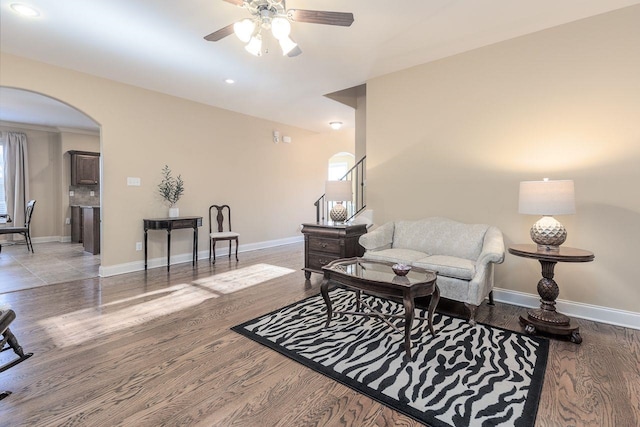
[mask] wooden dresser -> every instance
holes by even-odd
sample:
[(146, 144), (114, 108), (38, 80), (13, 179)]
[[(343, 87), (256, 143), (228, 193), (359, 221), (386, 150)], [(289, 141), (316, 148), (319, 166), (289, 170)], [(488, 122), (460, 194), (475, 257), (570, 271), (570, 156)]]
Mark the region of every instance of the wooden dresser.
[(366, 224), (361, 224), (353, 225), (328, 222), (329, 223), (311, 223), (303, 224), (301, 230), (304, 235), (305, 247), (305, 276), (308, 280), (312, 272), (323, 274), (322, 267), (332, 261), (341, 258), (347, 258), (361, 256), (364, 254), (364, 248), (361, 247), (358, 242), (359, 237), (367, 232)]

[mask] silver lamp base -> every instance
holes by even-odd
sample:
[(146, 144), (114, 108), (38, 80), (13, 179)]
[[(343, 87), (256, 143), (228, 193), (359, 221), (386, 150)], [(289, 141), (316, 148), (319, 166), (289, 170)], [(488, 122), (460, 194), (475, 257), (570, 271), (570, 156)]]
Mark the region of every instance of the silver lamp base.
[(532, 239), (537, 245), (538, 251), (558, 252), (561, 244), (565, 242), (567, 236), (567, 232), (565, 228), (561, 223), (551, 216), (544, 216), (531, 226), (530, 235)]

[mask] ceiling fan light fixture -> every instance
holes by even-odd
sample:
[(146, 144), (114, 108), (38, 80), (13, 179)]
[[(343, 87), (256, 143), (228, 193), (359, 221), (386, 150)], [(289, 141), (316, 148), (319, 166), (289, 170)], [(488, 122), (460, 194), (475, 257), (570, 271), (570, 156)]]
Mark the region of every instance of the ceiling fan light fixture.
[(280, 17), (275, 17), (271, 22), (271, 29), (274, 37), (279, 41), (284, 38), (288, 38), (291, 31), (291, 27), (290, 23), (286, 18)]
[(245, 47), (245, 51), (246, 50), (253, 55), (258, 56), (262, 56), (262, 39), (260, 34), (255, 35), (257, 36), (251, 37), (251, 38), (249, 42)]
[(286, 37), (280, 38), (279, 41), (280, 46), (282, 50), (282, 56), (286, 55), (291, 52), (294, 48), (298, 46), (292, 39), (287, 36)]
[(342, 126), (342, 122), (334, 121), (329, 123), (330, 127), (334, 130), (339, 130)]
[(255, 24), (253, 20), (247, 18), (237, 22), (233, 26), (234, 32), (238, 38), (242, 41), (246, 43), (250, 41), (255, 30)]
[(28, 5), (20, 3), (14, 3), (9, 6), (15, 11), (15, 12), (23, 16), (28, 17), (36, 17), (40, 15), (40, 13), (34, 8)]

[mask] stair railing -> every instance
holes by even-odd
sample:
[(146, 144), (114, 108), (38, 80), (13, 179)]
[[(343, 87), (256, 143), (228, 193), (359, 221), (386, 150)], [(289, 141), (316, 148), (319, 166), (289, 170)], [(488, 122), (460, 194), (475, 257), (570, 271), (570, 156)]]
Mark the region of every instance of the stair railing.
[[(352, 182), (353, 188), (353, 199), (346, 206), (348, 214), (347, 221), (351, 220), (354, 217), (360, 212), (366, 208), (365, 186), (366, 174), (366, 155), (347, 172), (338, 180), (348, 180)], [(325, 222), (325, 215), (327, 214), (329, 207), (333, 207), (333, 202), (327, 202), (324, 194), (313, 204), (316, 208), (316, 219), (317, 223)]]

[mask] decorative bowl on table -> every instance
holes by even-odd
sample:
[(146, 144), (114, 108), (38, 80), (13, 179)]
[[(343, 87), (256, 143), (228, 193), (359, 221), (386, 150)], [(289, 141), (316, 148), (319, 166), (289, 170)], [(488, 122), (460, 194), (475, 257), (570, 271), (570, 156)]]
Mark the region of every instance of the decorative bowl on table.
[(401, 276), (406, 276), (411, 269), (412, 267), (408, 265), (397, 263), (392, 266), (392, 269), (396, 275)]

